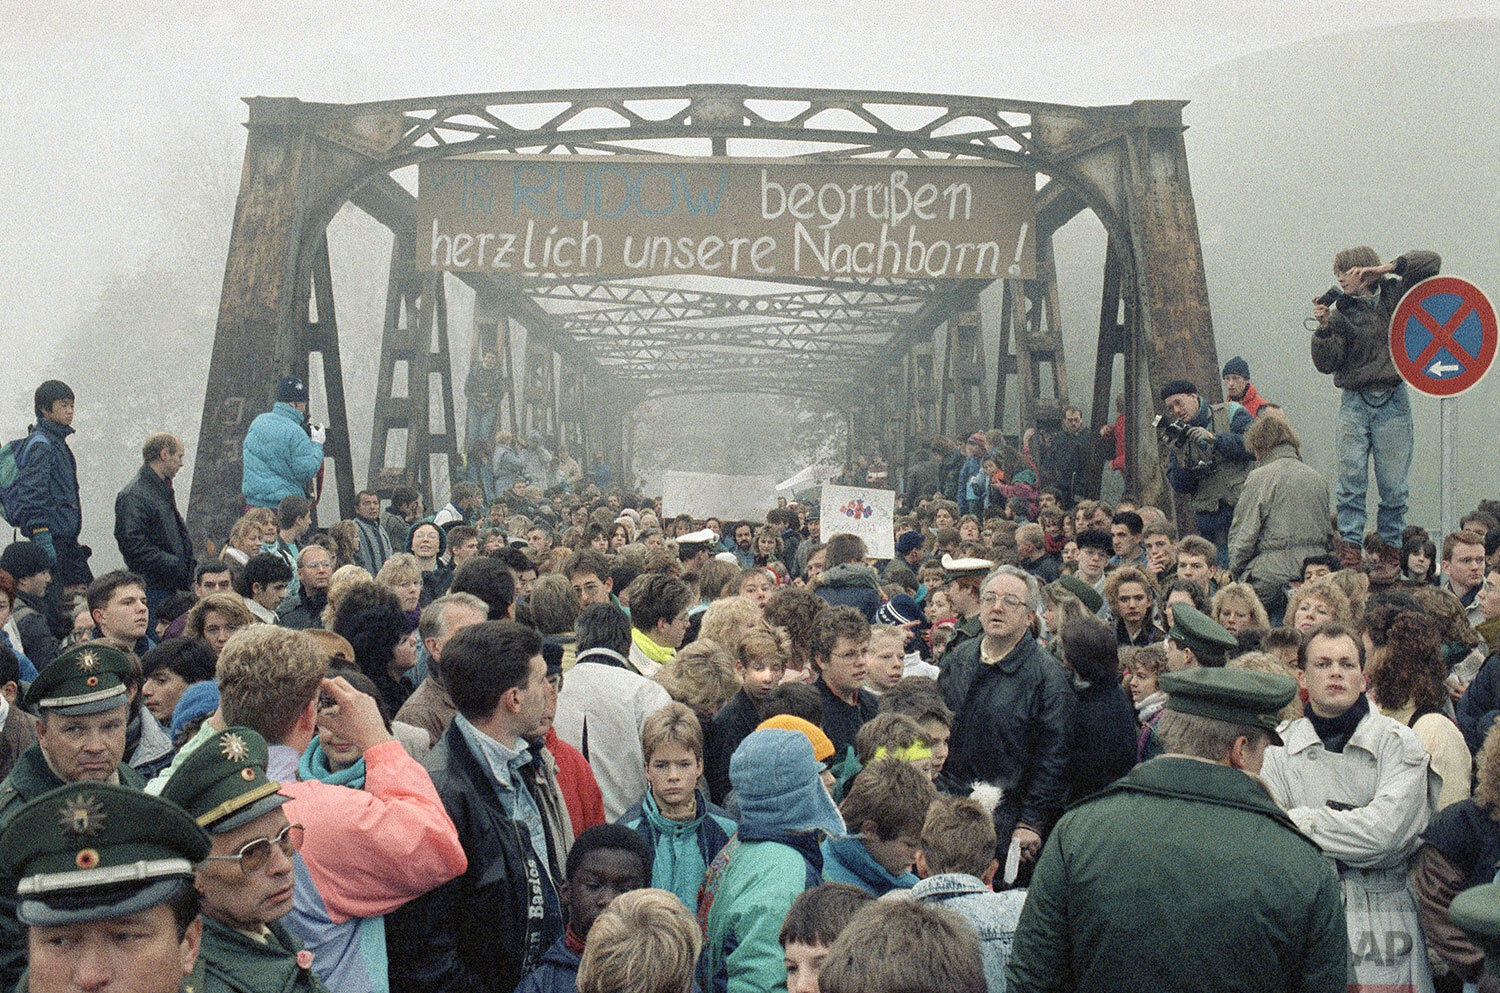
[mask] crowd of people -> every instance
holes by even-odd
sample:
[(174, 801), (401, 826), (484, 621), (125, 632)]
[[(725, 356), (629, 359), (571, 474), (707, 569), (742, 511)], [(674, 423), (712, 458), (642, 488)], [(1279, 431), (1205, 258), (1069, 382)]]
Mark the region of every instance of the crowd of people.
[[(244, 513), (217, 547), (194, 548), (171, 489), (185, 446), (167, 432), (144, 439), (140, 471), (118, 491), (114, 531), (125, 568), (93, 576), (80, 537), (78, 473), (68, 444), (75, 397), (61, 381), (44, 383), (0, 501), (19, 538), (0, 552), (0, 985), (32, 990), (624, 993), (1211, 989), (1280, 990), (1488, 988), (1500, 862), (1500, 503), (1485, 501), (1444, 536), (1407, 524), (1385, 437), (1372, 443), (1382, 511), (1370, 532), (1343, 479), (1336, 512), (1285, 411), (1256, 392), (1243, 359), (1229, 361), (1222, 404), (1181, 380), (1159, 390), (1167, 473), (1193, 527), (1182, 534), (1168, 508), (1086, 495), (1093, 446), (1074, 407), (1056, 432), (932, 439), (925, 457), (895, 469), (875, 454), (851, 469), (898, 489), (891, 559), (877, 561), (859, 536), (824, 532), (816, 504), (788, 498), (753, 522), (665, 514), (660, 501), (542, 459), (493, 457), (431, 514), (417, 489), (358, 493), (355, 518), (316, 527), (312, 483), (323, 458), (304, 383), (289, 377), (244, 440)], [(1343, 298), (1317, 304), (1314, 357), (1357, 334), (1385, 288), (1437, 264), (1419, 252), (1389, 267), (1341, 254)], [(1345, 377), (1358, 403), (1377, 404), (1391, 383)]]

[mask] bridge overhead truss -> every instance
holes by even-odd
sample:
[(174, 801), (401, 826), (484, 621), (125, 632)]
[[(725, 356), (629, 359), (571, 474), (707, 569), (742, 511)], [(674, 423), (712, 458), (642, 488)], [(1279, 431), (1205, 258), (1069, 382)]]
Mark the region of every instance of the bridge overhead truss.
[[(461, 281), (476, 293), (474, 339), (499, 346), (509, 388), (498, 426), (540, 432), (612, 459), (621, 471), (630, 411), (644, 399), (687, 394), (763, 393), (802, 397), (845, 412), (859, 448), (879, 444), (899, 461), (914, 438), (999, 425), (1008, 389), (1018, 400), (1019, 428), (1056, 425), (1069, 398), (1050, 237), (1077, 213), (1093, 210), (1109, 235), (1091, 423), (1105, 424), (1113, 392), (1128, 396), (1129, 484), (1145, 498), (1165, 498), (1149, 412), (1154, 391), (1171, 378), (1187, 378), (1218, 399), (1217, 363), (1182, 133), (1181, 102), (1158, 101), (1095, 108), (954, 95), (703, 85), (473, 94), (355, 104), (310, 103), (291, 98), (249, 98), (248, 137), (211, 363), (189, 518), (197, 542), (221, 541), (239, 510), (240, 442), (253, 414), (266, 408), (282, 374), (308, 375), (310, 354), (321, 353), (341, 517), (352, 516), (353, 474), (339, 362), (326, 229), (339, 207), (352, 202), (395, 234), (367, 485), (384, 490), (403, 480), (429, 491), (437, 461), (456, 473), (461, 450), (446, 312), (450, 286)], [(478, 152), (575, 156), (648, 155), (782, 157), (807, 162), (877, 159), (984, 159), (1036, 172), (1037, 279), (1004, 279), (1001, 312), (981, 321), (978, 297), (990, 280), (798, 279), (763, 283), (702, 277), (622, 277), (421, 273), (415, 266), (415, 164)], [(985, 332), (1000, 335), (998, 364), (990, 368)], [(1112, 381), (1116, 354), (1124, 355), (1125, 382)], [(525, 347), (512, 350), (510, 328), (524, 328)]]

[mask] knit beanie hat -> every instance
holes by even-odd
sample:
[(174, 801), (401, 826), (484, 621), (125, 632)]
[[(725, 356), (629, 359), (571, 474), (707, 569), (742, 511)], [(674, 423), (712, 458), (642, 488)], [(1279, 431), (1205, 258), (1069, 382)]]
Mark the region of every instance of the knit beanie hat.
[(1250, 379), (1249, 369), (1247, 361), (1241, 357), (1235, 356), (1228, 361), (1223, 368), (1222, 376), (1227, 377), (1231, 375), (1238, 375), (1246, 379)]
[(17, 581), (24, 580), (39, 573), (50, 569), (50, 563), (46, 552), (31, 541), (17, 541), (8, 546), (0, 556), (0, 568), (7, 572)]
[(833, 837), (841, 837), (847, 832), (841, 815), (821, 781), (822, 766), (815, 757), (811, 740), (802, 732), (765, 727), (753, 732), (737, 747), (730, 760), (730, 781), (740, 804), (742, 826), (798, 833), (817, 830)]
[(1198, 394), (1198, 389), (1193, 383), (1184, 379), (1171, 380), (1163, 386), (1159, 394), (1160, 400), (1164, 403), (1169, 397), (1179, 394)]
[(300, 378), (292, 376), (282, 378), (278, 384), (276, 397), (277, 401), (286, 403), (307, 402), (309, 398), (308, 387)]
[(902, 593), (893, 597), (878, 609), (875, 616), (875, 623), (897, 626), (915, 622), (921, 625), (926, 621), (912, 596)]

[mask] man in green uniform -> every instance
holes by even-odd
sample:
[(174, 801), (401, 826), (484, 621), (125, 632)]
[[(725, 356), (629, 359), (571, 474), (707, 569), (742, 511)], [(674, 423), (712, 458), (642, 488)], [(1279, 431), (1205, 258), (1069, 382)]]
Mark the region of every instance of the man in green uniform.
[(7, 876), (19, 879), (19, 919), (28, 929), (28, 969), (17, 988), (18, 993), (76, 993), (105, 990), (115, 993), (201, 993), (201, 978), (193, 975), (201, 937), (198, 896), (193, 887), (193, 865), (210, 851), (209, 836), (176, 806), (126, 787), (82, 782), (59, 787), (17, 808), (0, 838), (0, 861)]
[(1193, 668), (1218, 668), (1224, 666), (1229, 653), (1239, 648), (1237, 639), (1213, 619), (1189, 605), (1180, 603), (1173, 606), (1172, 612), (1173, 624), (1163, 641), (1169, 671), (1176, 672)]
[(230, 726), (191, 754), (169, 780), (161, 796), (185, 809), (212, 837), (212, 853), (197, 866), (196, 887), (202, 898), (203, 930), (201, 957), (205, 993), (307, 993), (325, 990), (311, 969), (313, 957), (278, 920), (292, 910), (296, 852), (301, 842), (303, 826), (291, 824), (280, 808), (288, 799), (279, 794), (280, 783), (266, 778), (267, 746), (262, 736), (248, 728)]
[(1199, 668), (1160, 676), (1160, 686), (1170, 697), (1158, 728), (1168, 753), (1146, 763), (1064, 815), (1049, 838), (1034, 872), (1007, 971), (1007, 989), (1015, 993), (1049, 990), (1134, 991), (1325, 991), (1345, 988), (1347, 935), (1337, 876), (1331, 862), (1295, 826), (1256, 779), (1268, 744), (1278, 743), (1276, 713), (1297, 691), (1290, 677), (1237, 670)]
[(985, 578), (995, 567), (995, 563), (988, 560), (972, 557), (956, 559), (944, 553), (941, 560), (947, 581), (945, 588), (951, 605), (960, 618), (944, 651), (950, 651), (966, 642), (982, 635), (983, 631), (980, 619), (980, 589)]
[[(37, 742), (26, 749), (0, 787), (0, 828), (4, 827), (24, 804), (60, 786), (77, 782), (114, 783), (138, 790), (144, 785), (141, 776), (124, 763), (129, 700), (125, 686), (131, 669), (126, 655), (115, 648), (97, 642), (78, 645), (58, 655), (33, 681), (24, 700), (26, 708), (37, 713)], [(16, 914), (16, 877), (0, 870), (0, 989), (10, 989), (17, 981), (25, 965), (26, 936)]]

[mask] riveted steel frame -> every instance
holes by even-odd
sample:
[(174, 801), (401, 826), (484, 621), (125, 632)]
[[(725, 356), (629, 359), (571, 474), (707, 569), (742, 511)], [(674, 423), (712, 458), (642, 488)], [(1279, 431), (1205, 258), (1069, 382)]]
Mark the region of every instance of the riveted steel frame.
[[(1150, 386), (1184, 375), (1217, 399), (1217, 368), (1182, 134), (1181, 101), (1150, 101), (1121, 106), (1081, 107), (971, 96), (715, 85), (472, 94), (342, 105), (277, 98), (251, 98), (244, 174), (232, 232), (190, 507), (190, 525), (199, 540), (222, 537), (238, 507), (238, 445), (251, 414), (265, 406), (277, 377), (305, 363), (308, 278), (328, 221), (350, 201), (396, 232), (396, 245), (410, 244), (416, 199), (393, 174), (424, 160), (469, 153), (779, 155), (805, 160), (982, 158), (1032, 169), (1049, 180), (1037, 191), (1038, 245), (1081, 210), (1093, 210), (1111, 236), (1130, 322), (1123, 330)], [(844, 410), (872, 402), (869, 389), (849, 390), (851, 381), (875, 384), (876, 400), (889, 405), (892, 382), (928, 408), (902, 418), (913, 432), (930, 427), (956, 386), (951, 376), (932, 377), (931, 344), (935, 328), (976, 310), (985, 282), (878, 279), (782, 280), (766, 286), (726, 282), (708, 290), (663, 285), (660, 279), (456, 276), (494, 299), (527, 332), (527, 350), (584, 377), (597, 439), (621, 473), (625, 430), (612, 429), (643, 399), (688, 393), (749, 392), (796, 396)], [(1161, 480), (1152, 445), (1139, 444), (1138, 492), (1146, 499), (1161, 498)], [(556, 377), (548, 378), (551, 429), (562, 423)], [(412, 256), (399, 253), (391, 280), (405, 282), (414, 275)], [(528, 400), (522, 387), (519, 409), (541, 413), (541, 398)], [(968, 412), (982, 378), (964, 380)], [(849, 418), (869, 431), (890, 418)], [(1055, 292), (1044, 279), (1025, 294)], [(936, 384), (938, 395), (926, 400), (924, 383)]]

